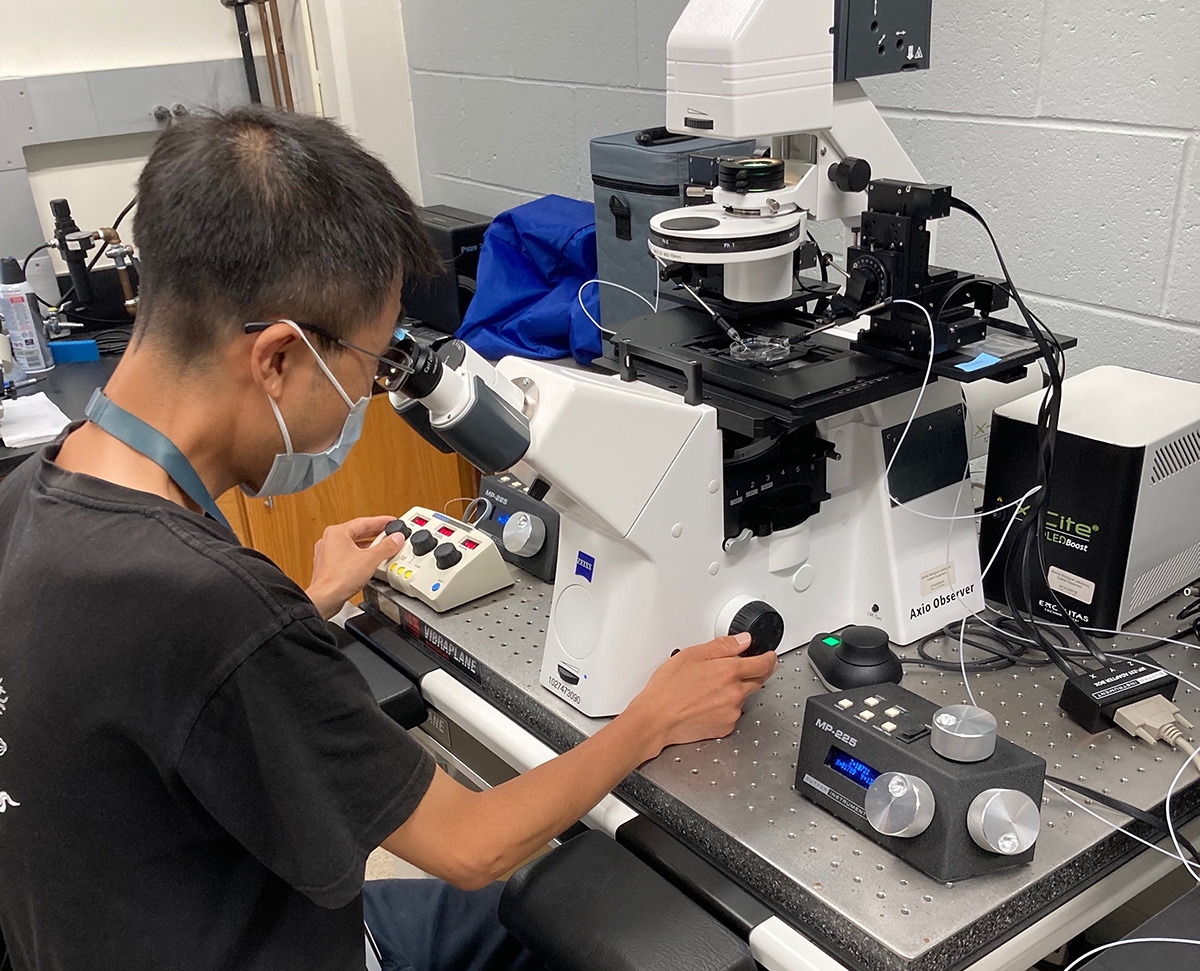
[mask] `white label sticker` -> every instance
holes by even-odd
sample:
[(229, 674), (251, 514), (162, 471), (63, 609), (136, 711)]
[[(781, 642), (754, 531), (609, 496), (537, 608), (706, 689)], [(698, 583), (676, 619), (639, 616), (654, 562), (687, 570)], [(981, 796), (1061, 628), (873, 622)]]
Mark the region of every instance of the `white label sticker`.
[(920, 574), (921, 590), (921, 595), (926, 596), (954, 586), (956, 579), (954, 562), (951, 562)]
[(1049, 587), (1056, 592), (1067, 595), (1085, 604), (1092, 604), (1095, 591), (1095, 583), (1084, 578), (1052, 566), (1048, 569), (1047, 579)]

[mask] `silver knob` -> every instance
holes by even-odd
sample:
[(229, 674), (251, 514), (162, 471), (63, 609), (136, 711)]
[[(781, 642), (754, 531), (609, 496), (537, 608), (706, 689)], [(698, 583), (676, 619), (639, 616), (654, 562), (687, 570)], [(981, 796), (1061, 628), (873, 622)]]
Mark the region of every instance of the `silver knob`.
[(967, 827), (975, 843), (988, 852), (1008, 856), (1019, 855), (1032, 847), (1038, 838), (1040, 827), (1040, 812), (1034, 800), (1026, 793), (1011, 789), (995, 788), (983, 791), (972, 802), (967, 813)]
[(990, 712), (974, 706), (961, 704), (941, 708), (934, 715), (931, 722), (931, 746), (936, 753), (951, 761), (966, 763), (983, 761), (991, 756), (995, 750), (997, 727), (996, 719)]
[(918, 776), (896, 772), (887, 772), (879, 775), (867, 790), (865, 801), (865, 808), (867, 819), (875, 830), (884, 835), (903, 838), (917, 837), (928, 828), (935, 814), (935, 800), (931, 787)]
[(504, 526), (502, 534), (503, 545), (509, 552), (522, 557), (531, 557), (537, 554), (544, 546), (546, 531), (544, 521), (539, 517), (522, 511), (512, 514)]

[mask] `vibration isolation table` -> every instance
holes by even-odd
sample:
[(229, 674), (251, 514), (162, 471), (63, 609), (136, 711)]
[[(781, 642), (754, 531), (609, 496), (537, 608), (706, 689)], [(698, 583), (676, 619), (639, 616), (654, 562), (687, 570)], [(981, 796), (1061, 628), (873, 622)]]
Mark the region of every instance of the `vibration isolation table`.
[[(611, 834), (638, 817), (650, 820), (737, 887), (731, 898), (716, 891), (720, 919), (747, 935), (757, 960), (771, 971), (1024, 971), (1179, 864), (1121, 834), (1047, 787), (1042, 806), (1042, 827), (1033, 864), (952, 884), (935, 882), (800, 796), (792, 787), (804, 700), (823, 691), (801, 647), (782, 656), (778, 670), (762, 691), (751, 697), (734, 732), (724, 739), (670, 748), (629, 776), (585, 821)], [(374, 580), (366, 590), (364, 624), (380, 633), (375, 645), (401, 642), (425, 660), (419, 687), (432, 711), (424, 729), (469, 766), (474, 751), (521, 772), (573, 746), (607, 722), (583, 715), (537, 683), (553, 587), (514, 569), (516, 586), (442, 615)], [(1117, 729), (1090, 736), (1068, 720), (1056, 707), (1064, 676), (1055, 668), (1015, 668), (969, 676), (978, 704), (995, 713), (1001, 735), (1046, 759), (1048, 774), (1070, 779), (1148, 810), (1158, 810), (1184, 758), (1161, 743), (1153, 748)], [(904, 686), (940, 705), (967, 702), (961, 675), (906, 664)], [(1133, 622), (1127, 630), (1167, 637), (1179, 628), (1174, 617), (1189, 600), (1181, 593)], [(1200, 686), (1200, 650), (1167, 645), (1146, 657)], [(1189, 822), (1200, 810), (1200, 774), (1187, 771), (1172, 801), (1173, 819)], [(1157, 844), (1162, 836), (1074, 793), (1086, 808)], [(1175, 699), (1184, 716), (1200, 725), (1200, 692), (1181, 680)], [(931, 653), (958, 660), (957, 637), (930, 644)], [(671, 857), (643, 845), (660, 871), (671, 878)], [(1113, 650), (1145, 644), (1146, 640), (1125, 636), (1102, 642)], [(1200, 827), (1187, 823), (1181, 830), (1191, 837)]]

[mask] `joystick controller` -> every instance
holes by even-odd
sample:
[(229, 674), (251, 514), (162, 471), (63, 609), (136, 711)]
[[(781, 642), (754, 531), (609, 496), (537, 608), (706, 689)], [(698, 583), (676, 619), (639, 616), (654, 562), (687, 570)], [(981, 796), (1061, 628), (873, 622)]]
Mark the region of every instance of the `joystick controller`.
[(888, 634), (879, 628), (864, 626), (851, 626), (837, 634), (831, 633), (819, 634), (809, 643), (808, 658), (818, 677), (828, 690), (833, 691), (886, 683), (900, 684), (903, 674), (900, 660), (890, 647)]

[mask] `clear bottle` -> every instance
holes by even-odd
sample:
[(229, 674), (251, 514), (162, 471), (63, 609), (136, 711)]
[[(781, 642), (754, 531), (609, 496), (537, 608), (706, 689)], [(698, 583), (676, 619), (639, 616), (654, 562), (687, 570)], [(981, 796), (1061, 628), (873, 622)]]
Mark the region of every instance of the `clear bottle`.
[(26, 374), (33, 375), (47, 372), (54, 367), (53, 356), (46, 338), (45, 328), (32, 287), (27, 281), (19, 263), (14, 257), (0, 259), (0, 314), (3, 318), (17, 367)]

